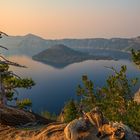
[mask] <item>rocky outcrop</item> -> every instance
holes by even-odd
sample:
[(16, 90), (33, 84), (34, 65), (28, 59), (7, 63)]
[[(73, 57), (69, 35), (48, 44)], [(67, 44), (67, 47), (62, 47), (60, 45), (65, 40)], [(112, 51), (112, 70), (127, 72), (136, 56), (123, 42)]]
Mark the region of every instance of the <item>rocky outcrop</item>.
[[(18, 128), (2, 125), (0, 125), (0, 140), (68, 140), (65, 135), (64, 130), (64, 129), (67, 125), (65, 124), (53, 123), (47, 126), (42, 127), (44, 128), (39, 128), (39, 127), (35, 129), (30, 130), (23, 128)], [(81, 131), (77, 132), (77, 140), (98, 140), (100, 139), (96, 137), (96, 132), (97, 132), (95, 128), (93, 127), (91, 127), (91, 128), (85, 131)], [(108, 139), (103, 139), (106, 140)]]
[[(102, 123), (99, 121), (104, 121), (101, 119), (104, 119), (100, 112), (97, 111), (99, 110), (93, 110), (89, 113), (88, 114), (88, 118), (90, 115), (90, 119), (92, 119), (92, 122), (87, 120), (86, 115), (82, 118), (76, 119), (67, 124), (65, 123), (61, 123), (57, 122), (49, 123), (52, 122), (41, 117), (26, 111), (21, 110), (8, 107), (4, 108), (6, 109), (2, 108), (0, 110), (0, 114), (4, 115), (5, 117), (6, 118), (2, 117), (0, 125), (0, 140), (101, 140), (99, 139), (106, 140), (121, 140), (125, 138), (127, 140), (138, 140), (140, 139), (138, 132), (137, 134), (132, 131), (129, 127), (121, 123), (115, 122), (110, 123), (106, 122)], [(43, 118), (47, 125), (45, 125), (42, 123), (37, 123), (42, 120), (43, 123)], [(18, 125), (21, 123), (23, 125)], [(17, 113), (22, 113), (20, 114)], [(46, 123), (48, 122), (49, 124)], [(99, 125), (96, 124), (101, 124)]]
[[(67, 139), (66, 137), (66, 133), (64, 133), (64, 129), (66, 128), (67, 124), (56, 123), (52, 123), (52, 124), (44, 126), (40, 128), (39, 126), (33, 129), (34, 128), (30, 128), (30, 130), (28, 127), (24, 128), (18, 128), (2, 125), (0, 125), (0, 140), (102, 140), (124, 140), (113, 136), (114, 135), (107, 135), (101, 138), (100, 138), (96, 136), (97, 132), (97, 129), (93, 126), (86, 130), (81, 130), (77, 131), (76, 135), (76, 139)], [(126, 140), (139, 140), (140, 138), (138, 137), (127, 128), (128, 129), (126, 132)], [(116, 125), (115, 123), (114, 125)]]
[(29, 123), (36, 124), (34, 123), (38, 124), (36, 123), (41, 124), (47, 124), (52, 122), (53, 121), (44, 118), (32, 112), (21, 110), (23, 109), (19, 109), (11, 107), (6, 107), (0, 106), (0, 123), (6, 125), (15, 126), (19, 126), (24, 125)]
[(84, 118), (78, 118), (80, 119), (76, 119), (71, 122), (65, 127), (64, 132), (67, 140), (75, 140), (79, 139), (79, 135), (78, 131), (82, 130), (80, 131), (85, 131), (89, 128), (86, 126), (86, 122)]

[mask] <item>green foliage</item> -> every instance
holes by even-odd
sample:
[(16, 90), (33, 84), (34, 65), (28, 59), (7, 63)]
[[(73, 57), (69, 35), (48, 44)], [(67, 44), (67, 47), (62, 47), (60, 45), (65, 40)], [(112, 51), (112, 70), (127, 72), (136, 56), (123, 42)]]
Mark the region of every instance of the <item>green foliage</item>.
[(135, 64), (139, 66), (140, 66), (140, 50), (136, 51), (135, 52), (132, 48), (131, 52), (132, 54), (132, 58)]
[(73, 101), (75, 100), (72, 100), (68, 101), (64, 107), (64, 111), (63, 115), (64, 119), (64, 122), (69, 122), (75, 119), (76, 118), (77, 118), (78, 113), (76, 105), (77, 104)]
[[(31, 78), (21, 78), (17, 75), (13, 73), (15, 72), (9, 70), (9, 66), (11, 65), (19, 67), (25, 67), (15, 63), (8, 60), (4, 57), (1, 54), (0, 57), (0, 105), (5, 105), (7, 104), (7, 100), (11, 101), (15, 99), (17, 102), (17, 104), (20, 108), (24, 108), (26, 106), (31, 106), (31, 101), (29, 99), (25, 99), (21, 101), (17, 101), (17, 96), (16, 98), (15, 95), (16, 94), (18, 93), (16, 89), (19, 88), (24, 88), (29, 89), (36, 84), (34, 82)], [(0, 32), (0, 38), (2, 38), (2, 34), (3, 34), (7, 36), (8, 36), (8, 35), (2, 32)], [(8, 49), (0, 45), (0, 47), (7, 50)]]
[(3, 80), (4, 84), (11, 87), (12, 85), (12, 88), (24, 88), (29, 89), (34, 85), (36, 84), (31, 80), (33, 79), (23, 78), (19, 78), (12, 76), (6, 76), (6, 74), (3, 78)]
[[(131, 88), (132, 86), (128, 80), (126, 76), (126, 66), (122, 66), (120, 72), (117, 72), (114, 68), (110, 68), (116, 73), (113, 75), (109, 76), (109, 77), (106, 82), (107, 82), (107, 86), (102, 88), (101, 89), (99, 92), (102, 98), (101, 98), (100, 102), (101, 102), (100, 104), (105, 113), (106, 116), (111, 120), (115, 121), (120, 121), (120, 116), (124, 115), (125, 111), (126, 113), (127, 107), (126, 109), (127, 101), (128, 99), (132, 99), (131, 94)], [(107, 106), (107, 110), (106, 108)], [(114, 115), (111, 115), (112, 114)]]
[(0, 72), (8, 71), (9, 67), (7, 64), (0, 64)]
[(137, 118), (140, 118), (140, 105), (139, 105), (133, 101), (132, 92), (131, 90), (134, 85), (136, 84), (138, 79), (137, 78), (135, 79), (129, 80), (131, 79), (127, 79), (126, 72), (127, 69), (126, 66), (122, 66), (119, 72), (117, 71), (113, 68), (108, 68), (112, 70), (113, 70), (114, 74), (108, 77), (108, 78), (106, 81), (106, 86), (105, 86), (100, 89), (96, 91), (94, 90), (92, 81), (88, 80), (88, 78), (87, 76), (83, 76), (82, 80), (83, 82), (83, 86), (79, 85), (77, 89), (77, 93), (81, 98), (80, 105), (81, 103), (84, 107), (85, 111), (91, 110), (90, 109), (95, 106), (99, 106), (101, 109), (104, 115), (111, 121), (121, 121), (126, 124), (130, 126), (131, 128), (136, 130), (140, 132), (140, 120)]
[(87, 111), (91, 110), (94, 106), (95, 107), (97, 102), (96, 101), (96, 97), (95, 95), (93, 82), (90, 80), (89, 80), (87, 75), (83, 75), (82, 78), (82, 85), (78, 85), (77, 91), (77, 95), (80, 96), (81, 96), (81, 104), (84, 104), (84, 110)]
[(140, 118), (139, 120), (140, 116), (140, 104), (135, 103), (137, 102), (132, 101), (128, 101), (127, 106), (128, 104), (126, 113), (122, 118), (123, 122), (129, 126), (134, 130), (140, 132)]
[[(140, 132), (140, 120), (137, 118), (140, 118), (140, 103), (138, 106), (135, 102), (131, 102), (129, 105), (129, 108), (127, 116), (130, 116), (128, 117), (127, 118), (127, 123), (134, 129), (135, 129)], [(132, 49), (131, 53), (132, 51), (132, 58), (135, 64), (140, 68), (140, 50), (136, 51), (135, 51)]]
[(57, 118), (57, 115), (54, 113), (51, 114), (49, 111), (43, 111), (45, 112), (41, 112), (41, 116), (45, 117), (46, 118), (51, 120), (55, 120), (56, 122)]
[(21, 78), (18, 76), (14, 74), (12, 73), (14, 72), (9, 71), (9, 67), (7, 63), (7, 65), (5, 64), (0, 64), (1, 81), (1, 85), (3, 86), (3, 91), (7, 99), (7, 100), (11, 101), (15, 98), (13, 98), (15, 94), (16, 92), (17, 94), (16, 88), (24, 88), (29, 89), (33, 86), (35, 85), (35, 84), (33, 80), (28, 78)]
[(25, 99), (21, 100), (18, 100), (16, 103), (19, 108), (22, 109), (24, 108), (25, 110), (27, 107), (31, 107), (32, 105), (32, 101), (29, 99)]

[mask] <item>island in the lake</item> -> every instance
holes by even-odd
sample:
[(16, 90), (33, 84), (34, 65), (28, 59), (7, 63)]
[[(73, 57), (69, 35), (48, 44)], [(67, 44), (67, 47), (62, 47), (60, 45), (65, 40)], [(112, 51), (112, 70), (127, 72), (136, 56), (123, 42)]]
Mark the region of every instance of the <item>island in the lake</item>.
[(87, 60), (108, 60), (113, 59), (109, 56), (104, 56), (98, 55), (100, 56), (90, 55), (89, 53), (85, 53), (78, 51), (72, 49), (62, 44), (57, 44), (59, 45), (55, 45), (37, 54), (32, 57), (33, 60), (39, 61), (49, 65), (54, 66), (52, 67), (62, 68), (70, 64), (80, 62)]

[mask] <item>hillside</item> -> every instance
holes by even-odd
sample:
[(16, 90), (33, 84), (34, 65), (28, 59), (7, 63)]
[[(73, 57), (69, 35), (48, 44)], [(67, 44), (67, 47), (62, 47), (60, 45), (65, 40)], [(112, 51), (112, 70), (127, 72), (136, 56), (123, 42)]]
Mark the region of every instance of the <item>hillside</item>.
[[(80, 39), (66, 39), (54, 40), (44, 39), (38, 36), (32, 34), (28, 34), (24, 36), (14, 36), (4, 37), (0, 40), (0, 44), (7, 47), (10, 51), (7, 51), (13, 54), (24, 54), (30, 56), (32, 56), (48, 48), (57, 44), (64, 44), (69, 47), (75, 49), (91, 49), (108, 50), (112, 50), (119, 51), (128, 52), (133, 48), (136, 50), (140, 49), (140, 37), (132, 38), (110, 38), (112, 39), (98, 38)], [(4, 53), (6, 53), (5, 51)]]
[(63, 67), (70, 64), (77, 62), (80, 62), (86, 60), (95, 59), (93, 60), (98, 59), (111, 59), (110, 57), (98, 56), (88, 55), (90, 54), (79, 52), (67, 47), (67, 46), (60, 44), (58, 45), (57, 45), (50, 47), (50, 48), (43, 51), (32, 57), (33, 59), (44, 63), (52, 65), (56, 67)]
[(10, 50), (8, 51), (2, 50), (0, 51), (4, 53), (5, 54), (12, 55), (14, 54), (19, 55), (23, 54), (24, 55), (31, 56), (37, 53), (42, 50), (44, 50), (45, 47), (46, 49), (46, 40), (40, 37), (36, 36), (32, 34), (28, 34), (24, 36), (14, 36), (4, 37), (0, 40), (0, 44), (8, 48)]
[(138, 49), (140, 49), (140, 37), (135, 37), (137, 38), (110, 38), (112, 39), (98, 38), (82, 39), (69, 39), (57, 40), (57, 43), (64, 43), (66, 45), (70, 46), (74, 48), (88, 48), (99, 49), (112, 50), (125, 51), (125, 52), (129, 51), (133, 48), (137, 50)]

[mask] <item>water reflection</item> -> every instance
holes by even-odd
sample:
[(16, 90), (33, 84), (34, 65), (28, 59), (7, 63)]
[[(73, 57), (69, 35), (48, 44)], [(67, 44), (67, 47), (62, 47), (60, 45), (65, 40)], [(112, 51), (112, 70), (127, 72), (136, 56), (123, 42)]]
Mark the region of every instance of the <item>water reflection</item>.
[(127, 74), (130, 78), (133, 77), (139, 77), (140, 73), (140, 72), (134, 65), (134, 64), (129, 61), (125, 60), (121, 60), (117, 61), (111, 60), (110, 61), (106, 60), (97, 60), (99, 61), (93, 60), (86, 61), (79, 63), (75, 63), (68, 66), (63, 69), (58, 69), (42, 63), (34, 61), (30, 58), (26, 56), (12, 56), (8, 58), (11, 60), (27, 66), (29, 68), (22, 68), (12, 67), (11, 65), (10, 69), (15, 71), (18, 75), (26, 77), (32, 77), (36, 84), (31, 90), (20, 90), (21, 95), (20, 93), (19, 97), (22, 98), (29, 98), (32, 100), (33, 104), (33, 110), (37, 112), (40, 112), (46, 110), (53, 112), (57, 112), (58, 113), (61, 109), (65, 102), (71, 98), (77, 98), (76, 93), (75, 93), (77, 85), (81, 82), (81, 76), (84, 74), (88, 74), (89, 76), (94, 82), (95, 87), (99, 87), (103, 86), (108, 75), (112, 73), (112, 71), (110, 71), (103, 66), (112, 66), (118, 69), (119, 69), (121, 65), (127, 65), (128, 71), (127, 70)]

